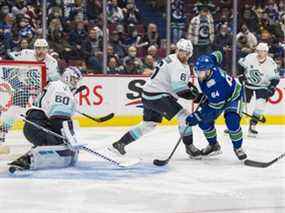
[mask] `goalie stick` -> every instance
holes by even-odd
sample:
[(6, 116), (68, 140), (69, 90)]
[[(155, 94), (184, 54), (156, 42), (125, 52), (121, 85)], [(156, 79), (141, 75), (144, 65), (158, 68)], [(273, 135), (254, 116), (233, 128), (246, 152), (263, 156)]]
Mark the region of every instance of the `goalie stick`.
[[(137, 163), (135, 160), (134, 163), (125, 161), (123, 162), (118, 161), (110, 158), (88, 147), (84, 146), (78, 146), (78, 149), (80, 149), (90, 153), (107, 161), (113, 164), (114, 165), (121, 167), (124, 167), (131, 166)], [(24, 115), (21, 115), (21, 119), (26, 122), (39, 129), (47, 133), (59, 138), (63, 139), (64, 143), (68, 146), (69, 146), (69, 143), (67, 142), (65, 137), (43, 127), (42, 126), (35, 123), (26, 119)]]
[(248, 166), (261, 168), (265, 168), (271, 166), (271, 165), (284, 157), (285, 157), (285, 153), (284, 153), (280, 155), (274, 159), (268, 162), (263, 162), (251, 160), (248, 159), (244, 161), (244, 164)]
[[(108, 114), (108, 115), (96, 118), (90, 115), (83, 113), (79, 111), (76, 111), (80, 114), (96, 122), (104, 122), (109, 120), (113, 118), (115, 114), (113, 113)], [(72, 93), (75, 95), (82, 91), (87, 89), (87, 86), (83, 85), (81, 86), (74, 91), (76, 92)]]

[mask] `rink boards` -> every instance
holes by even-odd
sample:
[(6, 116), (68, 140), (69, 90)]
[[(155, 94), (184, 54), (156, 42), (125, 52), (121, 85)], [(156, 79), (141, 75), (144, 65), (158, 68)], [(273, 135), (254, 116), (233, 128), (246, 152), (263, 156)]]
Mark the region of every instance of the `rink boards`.
[[(85, 77), (81, 83), (82, 85), (86, 85), (89, 89), (79, 94), (78, 98), (79, 108), (81, 111), (89, 114), (98, 116), (107, 114), (113, 111), (116, 115), (115, 118), (107, 122), (99, 124), (79, 116), (76, 116), (82, 126), (125, 126), (137, 124), (142, 120), (142, 111), (141, 96), (142, 88), (148, 77), (134, 76), (103, 76), (93, 76)], [(270, 100), (265, 112), (267, 121), (266, 124), (285, 124), (285, 104), (284, 100), (285, 90), (285, 79), (281, 79), (274, 96)], [(191, 101), (183, 100), (178, 101), (191, 112), (195, 107)], [(251, 113), (254, 105), (254, 101), (247, 106), (249, 114)], [(163, 125), (172, 125), (178, 123), (175, 119), (172, 122), (164, 121)], [(224, 120), (221, 116), (217, 122), (217, 124), (224, 124)], [(244, 118), (242, 122), (247, 123), (249, 118)], [(191, 80), (196, 83), (196, 78)]]
[[(112, 112), (114, 112), (116, 116), (109, 121), (102, 123), (97, 123), (81, 116), (75, 114), (74, 118), (79, 121), (80, 126), (90, 127), (111, 126), (126, 126), (138, 124), (142, 119), (142, 106), (141, 99), (142, 87), (148, 78), (146, 77), (130, 75), (125, 76), (111, 75), (97, 75), (95, 76), (87, 76), (83, 78), (81, 85), (86, 85), (87, 89), (78, 94), (77, 97), (80, 111), (93, 116), (98, 117), (106, 115)], [(265, 112), (266, 118), (267, 119), (266, 124), (285, 124), (285, 104), (284, 100), (285, 90), (285, 79), (281, 79), (274, 96), (270, 99)], [(194, 111), (195, 107), (191, 101), (183, 100), (178, 100), (182, 105), (190, 111)], [(165, 125), (175, 125), (178, 121), (174, 119), (171, 121), (164, 120), (162, 124)], [(252, 113), (254, 101), (247, 106), (248, 110), (248, 113)], [(224, 124), (224, 118), (220, 117), (217, 122), (217, 124)], [(244, 124), (248, 123), (249, 118), (243, 118), (242, 123)], [(15, 126), (16, 129), (22, 126), (22, 122), (18, 122)], [(191, 80), (196, 83), (196, 78)]]

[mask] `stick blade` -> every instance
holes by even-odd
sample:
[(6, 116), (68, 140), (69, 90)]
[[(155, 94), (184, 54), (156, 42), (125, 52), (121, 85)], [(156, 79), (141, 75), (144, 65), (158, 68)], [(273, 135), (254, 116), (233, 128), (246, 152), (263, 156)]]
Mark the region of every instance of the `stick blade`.
[(167, 164), (168, 162), (168, 160), (161, 160), (155, 159), (154, 161), (153, 159), (153, 164), (157, 166), (163, 166)]
[(261, 168), (265, 168), (271, 165), (272, 164), (271, 162), (265, 163), (267, 162), (262, 162), (251, 160), (245, 160), (244, 163), (245, 165), (253, 167)]
[(109, 120), (113, 118), (115, 114), (113, 113), (111, 113), (107, 115), (103, 117), (102, 117), (99, 119), (101, 123), (102, 122)]

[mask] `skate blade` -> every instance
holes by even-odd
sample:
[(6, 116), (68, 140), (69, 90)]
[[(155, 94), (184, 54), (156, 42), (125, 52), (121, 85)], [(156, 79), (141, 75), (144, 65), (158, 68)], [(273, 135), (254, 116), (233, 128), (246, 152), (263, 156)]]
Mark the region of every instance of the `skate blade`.
[(202, 155), (202, 159), (203, 158), (206, 159), (204, 158), (209, 158), (223, 154), (222, 153), (222, 151), (220, 150), (218, 151), (216, 151), (211, 153), (207, 155)]
[(106, 148), (107, 150), (113, 154), (114, 154), (119, 157), (123, 157), (125, 155), (123, 155), (116, 149), (112, 146), (110, 146)]
[(202, 158), (202, 156), (201, 155), (197, 156), (190, 156), (189, 154), (189, 158), (192, 160), (201, 160)]
[(122, 167), (128, 167), (133, 166), (141, 162), (141, 160), (140, 158), (132, 157), (128, 157), (127, 155), (123, 155), (114, 148), (112, 147), (108, 147), (101, 150), (104, 152), (101, 152), (107, 155), (105, 156), (108, 156), (113, 159), (119, 162), (119, 166)]
[(257, 134), (252, 133), (248, 132), (247, 137), (256, 138), (257, 138)]
[(129, 167), (134, 166), (140, 163), (141, 160), (138, 158), (127, 158), (129, 159), (118, 161), (120, 162), (120, 166), (123, 167)]
[(0, 145), (0, 155), (6, 155), (10, 153), (10, 148), (8, 146), (4, 145)]

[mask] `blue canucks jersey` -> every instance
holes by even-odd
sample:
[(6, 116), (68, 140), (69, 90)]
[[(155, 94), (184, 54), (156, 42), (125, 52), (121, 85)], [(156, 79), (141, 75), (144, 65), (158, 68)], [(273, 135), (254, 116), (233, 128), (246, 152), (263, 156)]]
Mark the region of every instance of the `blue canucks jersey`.
[(227, 106), (227, 104), (241, 97), (241, 85), (233, 78), (225, 73), (222, 69), (218, 67), (215, 67), (211, 69), (212, 73), (207, 80), (203, 81), (199, 81), (199, 84), (201, 89), (203, 93), (207, 98), (209, 107), (219, 110), (222, 109)]

